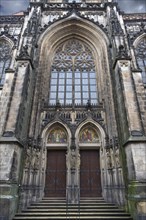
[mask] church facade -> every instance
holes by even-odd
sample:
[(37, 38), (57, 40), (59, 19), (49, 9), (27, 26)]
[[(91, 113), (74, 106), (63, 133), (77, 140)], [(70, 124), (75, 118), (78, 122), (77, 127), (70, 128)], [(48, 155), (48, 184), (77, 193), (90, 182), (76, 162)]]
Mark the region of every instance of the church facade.
[(0, 204), (1, 210), (0, 219), (12, 219), (16, 212), (22, 210), (33, 202), (38, 201), (45, 197), (66, 198), (67, 204), (78, 204), (81, 197), (102, 197), (108, 202), (116, 204), (120, 207), (124, 207), (135, 219), (144, 219), (146, 215), (146, 14), (126, 14), (119, 9), (117, 3), (104, 0), (69, 1), (55, 0), (31, 0), (27, 12), (9, 16), (0, 16), (0, 156), (0, 185), (1, 199)]

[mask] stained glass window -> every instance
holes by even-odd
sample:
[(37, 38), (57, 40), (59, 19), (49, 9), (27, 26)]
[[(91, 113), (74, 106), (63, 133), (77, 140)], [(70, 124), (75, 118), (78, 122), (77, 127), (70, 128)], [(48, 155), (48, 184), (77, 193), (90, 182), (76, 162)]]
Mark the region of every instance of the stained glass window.
[(72, 104), (86, 104), (89, 99), (91, 104), (97, 104), (98, 100), (97, 93), (97, 85), (96, 80), (95, 65), (93, 55), (90, 49), (82, 42), (76, 39), (72, 39), (67, 41), (58, 48), (54, 57), (51, 73), (50, 86), (49, 100), (49, 104), (56, 104), (58, 100), (61, 104), (65, 105)]
[(79, 136), (79, 142), (82, 143), (97, 143), (99, 142), (99, 138), (97, 133), (94, 128), (93, 128), (89, 126), (90, 127), (83, 128), (80, 133)]
[(48, 136), (48, 138), (47, 142), (50, 143), (66, 143), (67, 141), (67, 135), (64, 129), (60, 127), (54, 127), (50, 132)]
[(142, 79), (144, 84), (146, 84), (146, 37), (144, 38), (143, 38), (136, 48), (136, 53), (138, 65), (139, 67), (142, 71)]
[(11, 48), (8, 43), (4, 40), (0, 40), (0, 85), (3, 85), (4, 84), (5, 74), (5, 70), (9, 67), (11, 59)]

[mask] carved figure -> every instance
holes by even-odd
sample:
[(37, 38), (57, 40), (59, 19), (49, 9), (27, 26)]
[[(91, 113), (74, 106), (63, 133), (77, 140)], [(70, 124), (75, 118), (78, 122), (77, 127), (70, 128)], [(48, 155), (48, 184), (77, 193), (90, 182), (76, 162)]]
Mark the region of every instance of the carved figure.
[(76, 154), (74, 150), (71, 151), (70, 164), (72, 166), (69, 166), (73, 169), (75, 169), (76, 165)]
[(72, 111), (71, 114), (72, 123), (74, 124), (76, 119), (76, 111)]
[(29, 168), (29, 166), (31, 162), (31, 149), (29, 147), (26, 152), (25, 165), (24, 166), (25, 168)]
[(80, 158), (80, 154), (78, 152), (77, 159), (77, 168), (80, 168), (80, 162), (81, 164)]
[(120, 162), (119, 153), (119, 149), (116, 149), (115, 155), (115, 159), (116, 167), (120, 167)]
[(34, 165), (34, 169), (39, 169), (39, 164), (40, 166), (39, 159), (39, 155), (40, 153), (38, 149), (36, 152)]
[(107, 165), (108, 169), (112, 168), (112, 164), (110, 152), (107, 152)]

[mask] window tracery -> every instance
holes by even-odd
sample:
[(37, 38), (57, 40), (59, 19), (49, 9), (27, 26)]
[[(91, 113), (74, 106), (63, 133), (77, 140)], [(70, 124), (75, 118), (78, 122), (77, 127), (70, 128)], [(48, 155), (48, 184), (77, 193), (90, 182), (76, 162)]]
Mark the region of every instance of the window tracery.
[(4, 40), (0, 40), (0, 85), (3, 85), (4, 84), (5, 74), (5, 70), (9, 67), (11, 59), (11, 48), (8, 43)]
[(139, 68), (142, 70), (142, 79), (144, 84), (146, 84), (146, 37), (142, 39), (136, 48), (136, 55)]
[(65, 105), (70, 104), (82, 104), (82, 105), (86, 104), (89, 99), (91, 104), (97, 104), (97, 85), (96, 80), (95, 65), (93, 55), (90, 49), (82, 42), (76, 39), (71, 39), (73, 40), (69, 40), (60, 46), (56, 52), (53, 62), (51, 74), (50, 87), (49, 104), (56, 104), (58, 100), (61, 104)]

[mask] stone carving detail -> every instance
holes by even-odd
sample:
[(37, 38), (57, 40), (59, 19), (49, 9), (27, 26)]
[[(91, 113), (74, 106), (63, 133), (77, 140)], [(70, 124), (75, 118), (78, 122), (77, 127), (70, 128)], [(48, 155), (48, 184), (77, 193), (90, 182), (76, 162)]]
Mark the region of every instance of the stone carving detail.
[(40, 157), (40, 153), (38, 149), (37, 148), (35, 155), (34, 168), (34, 169), (39, 170), (40, 164), (40, 159), (39, 161)]
[(30, 57), (28, 53), (28, 46), (26, 45), (24, 46), (23, 46), (18, 57), (16, 58), (21, 59), (30, 59)]
[(85, 107), (83, 106), (78, 106), (75, 110), (70, 107), (65, 110), (57, 111), (57, 114), (56, 111), (55, 106), (50, 106), (50, 107), (45, 106), (45, 108), (43, 112), (42, 113), (42, 128), (47, 125), (50, 121), (55, 120), (57, 116), (57, 120), (61, 120), (64, 124), (64, 122), (66, 123), (71, 127), (72, 125), (76, 126), (82, 121), (88, 118), (89, 117), (96, 121), (103, 126), (103, 121), (104, 121), (102, 117), (102, 112), (103, 114), (102, 108), (102, 104), (100, 105), (92, 105), (92, 107), (90, 113), (83, 109), (86, 109), (82, 107)]
[(115, 12), (113, 8), (111, 8), (111, 20), (110, 18), (111, 26), (111, 33), (116, 35), (120, 35), (123, 34), (123, 30), (122, 29), (119, 21)]
[(74, 169), (78, 168), (79, 170), (80, 166), (80, 154), (78, 153), (73, 149), (71, 151), (66, 154), (66, 165), (68, 169)]
[(128, 58), (128, 56), (126, 48), (122, 45), (119, 46), (118, 59), (124, 58)]
[(106, 154), (107, 158), (107, 168), (110, 169), (112, 168), (112, 161), (111, 157), (110, 150), (107, 150)]
[(24, 21), (24, 15), (19, 15), (21, 16), (18, 15), (14, 16), (16, 15), (13, 15), (9, 16), (0, 16), (0, 23), (12, 23), (10, 24), (17, 23), (23, 23)]
[(25, 163), (24, 167), (27, 168), (29, 168), (31, 161), (31, 148), (29, 147), (26, 151)]
[(76, 159), (76, 154), (74, 150), (71, 151), (70, 163), (70, 167), (71, 169), (75, 169), (76, 167), (76, 161), (77, 157)]
[(72, 111), (71, 114), (71, 121), (72, 119), (71, 123), (74, 124), (77, 116), (76, 113), (76, 111)]
[(121, 166), (120, 162), (119, 153), (119, 149), (117, 147), (115, 150), (115, 161), (116, 167), (120, 167)]

